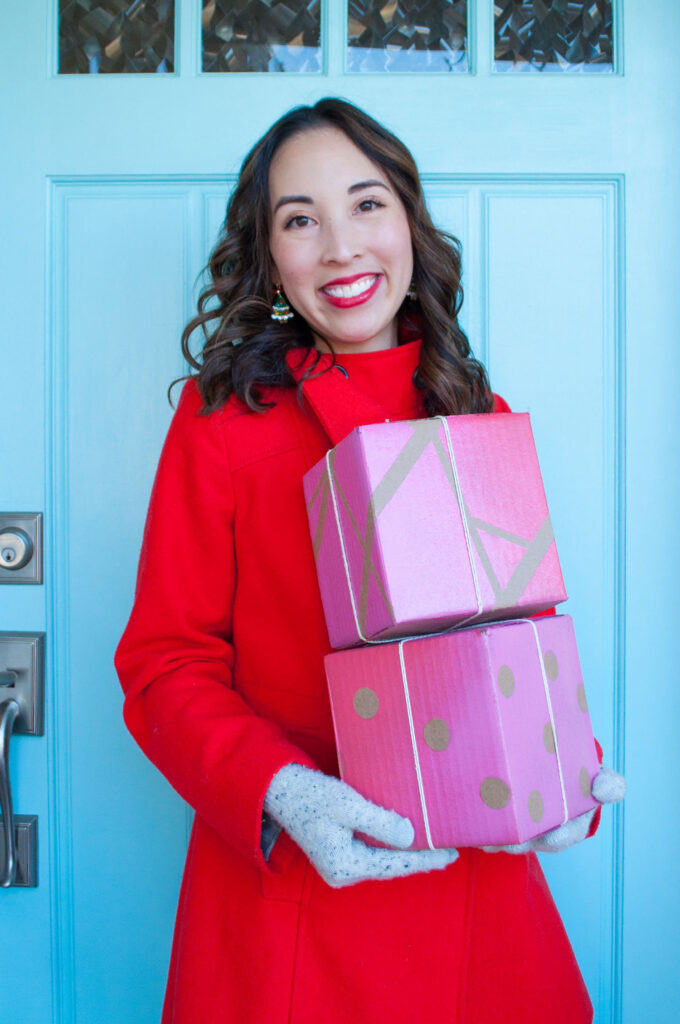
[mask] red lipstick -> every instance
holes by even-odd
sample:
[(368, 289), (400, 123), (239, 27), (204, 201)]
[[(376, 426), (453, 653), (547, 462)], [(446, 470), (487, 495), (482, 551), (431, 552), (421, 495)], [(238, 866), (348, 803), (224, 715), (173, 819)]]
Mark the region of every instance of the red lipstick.
[[(324, 299), (337, 308), (350, 308), (364, 303), (369, 300), (379, 287), (382, 276), (381, 274), (374, 275), (363, 273), (346, 278), (338, 279), (328, 283), (319, 290)], [(358, 294), (349, 296), (333, 295), (329, 294), (325, 289), (332, 287), (339, 287), (346, 286), (364, 278), (370, 278), (372, 275), (375, 278), (372, 284), (363, 291)]]
[(326, 283), (323, 287), (332, 287), (350, 284), (365, 277), (373, 276), (372, 272), (363, 272), (354, 275), (335, 279)]

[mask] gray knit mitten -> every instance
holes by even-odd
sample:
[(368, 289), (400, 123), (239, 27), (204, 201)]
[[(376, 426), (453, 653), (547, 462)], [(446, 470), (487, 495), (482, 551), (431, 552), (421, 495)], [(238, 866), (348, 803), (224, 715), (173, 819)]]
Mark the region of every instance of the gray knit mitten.
[[(555, 853), (563, 851), (586, 838), (596, 811), (593, 809), (545, 833), (523, 843), (504, 846), (486, 846), (481, 848), (488, 853), (504, 852), (514, 854), (533, 852)], [(601, 804), (619, 802), (625, 795), (625, 780), (623, 776), (608, 768), (602, 767), (592, 783), (592, 796)]]
[[(298, 764), (289, 764), (280, 769), (272, 779), (264, 800), (264, 811), (283, 827), (307, 855), (321, 876), (329, 886), (337, 888), (367, 880), (388, 879), (446, 867), (455, 861), (458, 855), (456, 850), (412, 851), (406, 849), (414, 840), (414, 831), (411, 822), (394, 811), (377, 806), (339, 779)], [(399, 850), (370, 847), (353, 835), (357, 830)]]

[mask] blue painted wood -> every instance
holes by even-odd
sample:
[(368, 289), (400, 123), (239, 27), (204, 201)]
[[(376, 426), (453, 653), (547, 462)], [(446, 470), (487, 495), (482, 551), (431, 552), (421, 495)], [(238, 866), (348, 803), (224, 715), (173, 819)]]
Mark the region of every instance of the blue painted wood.
[[(166, 343), (183, 318), (190, 266), (186, 243), (187, 190), (160, 186), (56, 186), (64, 206), (64, 233), (54, 244), (64, 252), (64, 297), (69, 329), (56, 335), (57, 353), (66, 352), (68, 396), (55, 437), (65, 439), (68, 474), (58, 515), (68, 517), (68, 547), (57, 551), (58, 563), (69, 565), (69, 669), (70, 750), (63, 766), (70, 779), (73, 909), (77, 970), (97, 982), (77, 990), (78, 1013), (84, 1019), (133, 1019), (142, 989), (150, 1006), (160, 1001), (185, 842), (185, 808), (135, 747), (125, 729), (120, 715), (121, 697), (110, 660), (126, 619), (140, 538), (139, 497), (146, 501), (157, 454), (170, 414), (163, 388), (149, 389), (150, 381), (170, 379), (182, 370), (175, 347)], [(142, 929), (137, 941), (118, 944), (115, 973), (105, 966), (111, 935), (125, 936), (130, 923), (129, 902), (119, 898), (123, 887), (136, 903), (135, 920), (157, 919), (159, 929)], [(74, 698), (89, 692), (96, 680), (95, 705)], [(92, 616), (91, 603), (100, 603), (105, 615)], [(172, 292), (157, 282), (173, 282)], [(112, 851), (106, 858), (98, 855), (102, 848)], [(96, 443), (82, 443), (89, 434)], [(96, 384), (106, 380), (104, 393)], [(87, 632), (76, 626), (88, 622)]]
[(46, 512), (46, 585), (0, 589), (2, 628), (47, 630), (47, 735), (15, 738), (13, 748), (16, 809), (40, 814), (40, 888), (0, 893), (0, 942), (4, 950), (31, 949), (30, 956), (1, 958), (2, 1017), (23, 1024), (134, 1024), (157, 1020), (187, 827), (186, 808), (144, 760), (124, 731), (110, 655), (130, 604), (136, 555), (154, 464), (170, 413), (164, 389), (181, 368), (177, 338), (194, 302), (193, 283), (223, 215), (224, 198), (245, 150), (281, 111), (325, 94), (341, 94), (367, 107), (405, 139), (420, 162), (435, 218), (463, 240), (466, 299), (463, 319), (476, 349), (489, 364), (494, 385), (517, 409), (530, 408), (578, 636), (593, 720), (609, 763), (628, 771), (626, 814), (606, 812), (598, 838), (544, 864), (596, 1006), (597, 1024), (675, 1021), (680, 998), (675, 960), (680, 938), (678, 896), (672, 884), (679, 705), (673, 601), (677, 564), (678, 361), (680, 200), (670, 172), (680, 158), (676, 54), (680, 8), (670, 0), (618, 3), (618, 32), (625, 49), (612, 76), (498, 76), (491, 73), (492, 4), (471, 2), (471, 75), (344, 75), (345, 10), (339, 0), (326, 0), (324, 76), (203, 76), (199, 72), (197, 0), (179, 2), (177, 75), (57, 78), (54, 73), (55, 0), (0, 8), (0, 86), (15, 102), (3, 125), (8, 162), (0, 202), (6, 244), (0, 250), (0, 299), (6, 320), (2, 354), (6, 386), (0, 404), (1, 506)]

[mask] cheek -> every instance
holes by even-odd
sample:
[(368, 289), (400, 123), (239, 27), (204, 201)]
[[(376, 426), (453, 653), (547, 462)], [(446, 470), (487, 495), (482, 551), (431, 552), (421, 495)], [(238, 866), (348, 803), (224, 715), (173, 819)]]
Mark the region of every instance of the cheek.
[(283, 243), (272, 248), (272, 256), (284, 284), (287, 282), (289, 287), (293, 286), (298, 287), (304, 286), (310, 279), (311, 271), (313, 267), (313, 257), (307, 246)]
[(407, 219), (396, 220), (391, 224), (390, 229), (383, 237), (383, 251), (395, 265), (403, 267), (404, 275), (410, 274), (412, 267), (412, 241)]

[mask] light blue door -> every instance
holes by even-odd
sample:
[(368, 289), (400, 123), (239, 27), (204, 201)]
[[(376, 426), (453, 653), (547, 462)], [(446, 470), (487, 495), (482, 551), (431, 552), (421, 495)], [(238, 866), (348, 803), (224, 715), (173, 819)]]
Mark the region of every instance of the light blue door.
[[(541, 74), (494, 65), (493, 50), (511, 56), (546, 25), (515, 4), (470, 0), (466, 52), (459, 45), (465, 3), (444, 4), (448, 36), (414, 23), (408, 31), (370, 35), (354, 4), (349, 36), (357, 42), (345, 64), (346, 1), (323, 0), (320, 50), (314, 46), (314, 2), (298, 24), (276, 14), (286, 31), (270, 49), (249, 49), (219, 3), (176, 0), (174, 47), (152, 21), (173, 4), (131, 4), (124, 32), (106, 21), (116, 3), (93, 4), (89, 23), (65, 34), (58, 59), (58, 2), (5, 0), (0, 7), (0, 62), (3, 142), (0, 277), (3, 384), (0, 401), (0, 510), (45, 512), (46, 572), (44, 586), (0, 586), (0, 629), (47, 632), (46, 736), (14, 739), (12, 777), (16, 812), (39, 814), (39, 887), (0, 891), (0, 1020), (22, 1024), (148, 1024), (158, 1019), (190, 815), (125, 733), (111, 657), (130, 607), (143, 518), (158, 451), (170, 417), (165, 388), (182, 371), (177, 338), (194, 305), (193, 281), (208, 254), (239, 159), (274, 118), (294, 104), (338, 93), (364, 106), (406, 139), (420, 164), (436, 218), (464, 241), (465, 323), (476, 351), (488, 362), (493, 385), (517, 410), (530, 409), (576, 627), (593, 721), (609, 764), (627, 772), (629, 787), (625, 813), (606, 811), (597, 838), (544, 864), (596, 1008), (597, 1024), (669, 1024), (677, 1019), (679, 903), (674, 881), (679, 710), (674, 595), (679, 566), (674, 534), (677, 518), (680, 206), (677, 187), (680, 8), (674, 0), (614, 2), (614, 72), (597, 64), (555, 73), (560, 62), (607, 54), (606, 3), (583, 5), (581, 30), (568, 54), (558, 39)], [(135, 44), (135, 17), (152, 26), (149, 45)], [(201, 21), (209, 53), (202, 72)]]

